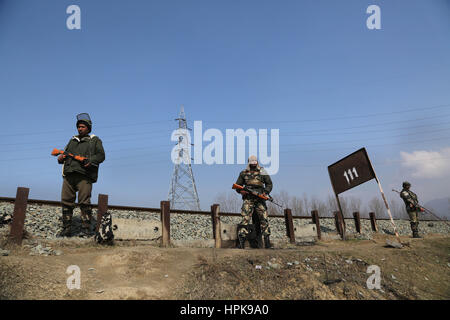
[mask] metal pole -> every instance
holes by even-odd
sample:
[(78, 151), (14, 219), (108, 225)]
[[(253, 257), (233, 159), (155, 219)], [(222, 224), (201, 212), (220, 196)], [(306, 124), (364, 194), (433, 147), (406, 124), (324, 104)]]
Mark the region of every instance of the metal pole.
[(98, 233), (102, 218), (105, 213), (106, 215), (106, 213), (108, 209), (108, 195), (103, 194), (99, 194), (98, 197), (97, 219), (97, 221), (96, 230)]
[(27, 207), (27, 203), (29, 192), (29, 188), (19, 187), (18, 186), (16, 195), (13, 215), (10, 233), (10, 238), (12, 242), (18, 245), (21, 245), (23, 236), (23, 231), (26, 212)]
[(284, 211), (285, 217), (286, 233), (290, 240), (290, 243), (295, 243), (295, 235), (294, 231), (293, 220), (292, 216), (291, 209), (285, 209)]
[(331, 176), (329, 171), (328, 171), (330, 179), (334, 194), (335, 194), (336, 200), (338, 205), (339, 211), (342, 215), (343, 229), (341, 234), (342, 240), (345, 240), (345, 223), (343, 215), (343, 213), (340, 202), (338, 195), (335, 190), (334, 186), (332, 182)]
[(314, 223), (316, 224), (316, 228), (317, 234), (319, 241), (321, 238), (321, 234), (319, 218), (318, 211), (316, 210), (311, 211), (313, 222)]

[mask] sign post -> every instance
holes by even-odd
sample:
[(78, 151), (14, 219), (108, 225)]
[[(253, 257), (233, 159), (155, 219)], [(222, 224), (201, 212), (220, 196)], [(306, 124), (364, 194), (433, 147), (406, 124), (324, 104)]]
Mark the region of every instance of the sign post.
[[(328, 170), (331, 182), (337, 201), (339, 209), (342, 215), (343, 214), (339, 200), (339, 194), (366, 182), (372, 179), (376, 180), (379, 188), (392, 224), (394, 228), (394, 231), (398, 241), (400, 241), (396, 226), (394, 222), (380, 182), (376, 175), (365, 148), (362, 148), (336, 162), (328, 167)], [(344, 227), (344, 234), (345, 232), (345, 225)]]

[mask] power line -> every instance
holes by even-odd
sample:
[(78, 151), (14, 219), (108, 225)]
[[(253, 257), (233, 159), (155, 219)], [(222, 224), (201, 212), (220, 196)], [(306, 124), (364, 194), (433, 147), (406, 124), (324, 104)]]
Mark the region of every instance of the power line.
[[(425, 142), (430, 142), (444, 140), (450, 140), (450, 137), (440, 137), (442, 138), (437, 138), (425, 140), (416, 141), (412, 141), (400, 143), (387, 144), (369, 145), (370, 148), (386, 146), (394, 146), (406, 144), (413, 144)], [(330, 151), (346, 149), (355, 149), (354, 145), (349, 147), (331, 148), (327, 149), (323, 149), (303, 150), (304, 149), (296, 150), (280, 151), (280, 153), (284, 153), (303, 152), (309, 152), (326, 151)]]
[[(340, 132), (336, 132), (333, 130), (343, 130), (347, 129), (364, 127), (375, 126), (385, 126), (389, 124), (404, 122), (412, 122), (425, 120), (435, 118), (442, 118), (450, 116), (450, 114), (445, 115), (440, 115), (429, 117), (407, 120), (398, 121), (392, 122), (385, 122), (378, 124), (359, 126), (345, 128), (339, 129), (340, 128), (321, 130), (312, 130), (307, 131), (307, 134), (293, 132), (285, 134), (282, 133), (281, 136), (322, 136), (319, 134), (311, 134), (311, 132), (315, 132), (330, 131), (330, 134), (354, 134), (376, 132), (375, 130), (369, 131)], [(162, 133), (161, 135), (153, 135), (147, 138), (146, 136), (136, 138), (115, 140), (108, 140), (112, 135), (106, 135), (107, 140), (102, 141), (106, 143), (115, 142), (124, 142), (158, 137), (162, 137), (166, 136), (166, 133)], [(0, 146), (7, 146), (30, 145), (59, 144), (59, 142), (49, 141), (42, 142), (30, 142), (14, 143), (0, 144)], [(125, 137), (135, 135), (139, 135), (151, 133), (157, 133), (162, 131), (157, 129), (157, 131), (153, 131), (133, 133), (122, 134), (114, 135), (112, 136)], [(37, 147), (35, 148), (26, 148), (26, 150), (39, 150), (43, 148)], [(446, 124), (449, 122), (442, 122), (434, 125)], [(423, 125), (414, 127), (427, 127), (427, 125)], [(14, 148), (13, 152), (17, 152), (18, 148)], [(404, 128), (395, 128), (398, 129), (406, 129), (410, 127), (406, 127)], [(169, 131), (167, 136), (169, 136), (172, 131)], [(321, 134), (326, 135), (328, 134)]]
[[(371, 140), (375, 140), (391, 138), (404, 137), (416, 135), (420, 135), (430, 133), (440, 132), (443, 131), (450, 130), (450, 126), (449, 128), (446, 128), (428, 131), (422, 131), (413, 133), (403, 134), (388, 136), (381, 137), (363, 138), (364, 141)], [(284, 144), (284, 146), (304, 146), (322, 144), (331, 144), (342, 143), (355, 142), (359, 142), (362, 140), (360, 139), (356, 140), (352, 140), (330, 141), (325, 141), (308, 143), (298, 144)]]
[[(387, 130), (382, 131), (378, 130), (368, 130), (348, 132), (344, 132), (331, 130), (327, 133), (316, 133), (310, 134), (310, 131), (300, 132), (291, 132), (280, 134), (280, 136), (321, 136), (341, 134), (344, 135), (350, 134), (369, 133), (382, 133)], [(406, 130), (411, 129), (411, 125), (407, 127), (401, 127), (390, 129), (393, 130)], [(450, 121), (446, 121), (439, 123), (433, 123), (433, 126), (437, 126), (441, 125), (450, 124)], [(425, 127), (430, 127), (429, 124), (414, 126), (414, 129), (419, 128)], [(382, 123), (375, 126), (384, 126), (388, 123)], [(346, 130), (351, 128), (343, 128), (340, 130)], [(411, 120), (401, 121), (404, 122), (411, 122)], [(360, 126), (363, 127), (368, 127), (372, 125)], [(442, 116), (438, 116), (436, 117), (442, 118)]]
[[(367, 118), (386, 115), (397, 114), (403, 114), (411, 112), (444, 108), (450, 107), (450, 104), (443, 104), (439, 105), (427, 107), (404, 109), (400, 111), (394, 111), (381, 113), (377, 113), (361, 115), (349, 116), (345, 116), (325, 118), (316, 118), (297, 120), (253, 120), (222, 120), (224, 121), (216, 120), (205, 120), (205, 122), (212, 123), (246, 122), (251, 123), (269, 122), (276, 123), (295, 123), (308, 122), (325, 121), (345, 119)], [(165, 123), (173, 121), (171, 120), (159, 120), (155, 121), (146, 122), (128, 123), (121, 123), (112, 125), (100, 126), (96, 126), (96, 129), (100, 128), (119, 128), (133, 126), (146, 125), (158, 123)], [(46, 134), (62, 132), (66, 132), (68, 130), (52, 130), (54, 131), (36, 132), (21, 133), (5, 134), (1, 134), (0, 137), (17, 136), (29, 135)]]
[(377, 113), (361, 115), (349, 116), (345, 116), (325, 118), (316, 118), (297, 120), (256, 120), (252, 121), (246, 120), (226, 120), (220, 121), (216, 120), (208, 121), (209, 122), (217, 123), (236, 122), (264, 122), (287, 123), (294, 123), (309, 122), (326, 121), (348, 119), (352, 119), (372, 117), (387, 115), (396, 114), (403, 114), (405, 113), (419, 111), (450, 107), (450, 104), (445, 104), (443, 105), (439, 105), (435, 106), (418, 108), (410, 109), (406, 109), (399, 111), (386, 112), (382, 113)]
[[(421, 159), (411, 160), (390, 160), (383, 162), (373, 163), (373, 165), (378, 165), (376, 166), (385, 165), (390, 165), (392, 162), (397, 163), (406, 163), (412, 161), (416, 162), (417, 161), (426, 161), (433, 160), (450, 159), (450, 155), (449, 157), (434, 157)], [(282, 167), (290, 166), (309, 167), (324, 167), (324, 168), (329, 166), (329, 164), (283, 164)]]
[[(113, 125), (99, 126), (95, 126), (96, 129), (109, 128), (118, 128), (131, 126), (146, 125), (159, 123), (163, 123), (172, 122), (172, 120), (159, 120), (157, 121), (146, 122), (130, 123), (126, 124), (122, 123)], [(1, 134), (0, 137), (17, 136), (31, 135), (46, 134), (51, 134), (63, 132), (67, 132), (69, 130), (65, 129), (64, 130), (60, 129), (62, 130), (56, 130), (40, 132), (15, 133), (11, 134)]]

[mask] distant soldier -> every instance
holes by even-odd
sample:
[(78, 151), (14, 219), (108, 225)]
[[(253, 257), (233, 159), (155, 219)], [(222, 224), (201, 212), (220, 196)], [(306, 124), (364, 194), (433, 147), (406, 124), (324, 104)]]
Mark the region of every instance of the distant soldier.
[(85, 162), (81, 162), (61, 154), (58, 158), (58, 163), (63, 164), (63, 182), (61, 195), (62, 209), (63, 229), (59, 236), (72, 236), (72, 231), (71, 227), (74, 205), (75, 207), (76, 194), (78, 191), (78, 203), (80, 204), (82, 227), (82, 236), (88, 236), (92, 235), (91, 228), (92, 211), (90, 202), (92, 189), (92, 184), (97, 181), (99, 164), (105, 160), (105, 153), (102, 145), (102, 141), (96, 136), (90, 133), (92, 128), (92, 121), (87, 113), (78, 114), (76, 124), (78, 135), (73, 136), (68, 143), (64, 150), (72, 154), (88, 158)]
[(418, 199), (417, 195), (410, 190), (411, 184), (405, 181), (402, 186), (404, 187), (400, 193), (400, 197), (404, 200), (406, 206), (406, 210), (410, 218), (410, 222), (411, 228), (413, 234), (413, 238), (420, 238), (418, 231), (419, 220), (418, 219), (418, 213), (423, 210), (419, 205)]
[[(254, 210), (258, 216), (261, 227), (261, 232), (264, 238), (265, 248), (271, 248), (270, 239), (270, 230), (268, 218), (267, 207), (264, 200), (249, 193), (243, 190), (235, 190), (242, 195), (243, 203), (241, 211), (242, 219), (238, 233), (238, 236), (240, 248), (244, 249), (246, 239), (249, 232), (248, 228), (247, 228), (251, 220)], [(236, 182), (237, 185), (243, 186), (259, 194), (268, 195), (272, 190), (273, 185), (270, 177), (263, 167), (259, 166), (256, 156), (249, 156), (247, 168), (241, 172)]]

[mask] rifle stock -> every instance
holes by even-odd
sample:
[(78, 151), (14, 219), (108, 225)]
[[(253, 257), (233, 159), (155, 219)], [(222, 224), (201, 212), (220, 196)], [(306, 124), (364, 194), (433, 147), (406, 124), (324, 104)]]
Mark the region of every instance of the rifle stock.
[(57, 156), (61, 154), (72, 158), (83, 163), (84, 163), (88, 160), (86, 159), (88, 158), (77, 155), (74, 155), (65, 151), (54, 148), (52, 152), (51, 151), (51, 155), (56, 156)]
[(282, 206), (274, 202), (272, 197), (268, 195), (263, 195), (251, 190), (246, 187), (237, 184), (233, 184), (232, 189), (240, 190), (245, 191), (261, 199), (266, 200), (267, 200), (280, 207), (283, 208)]

